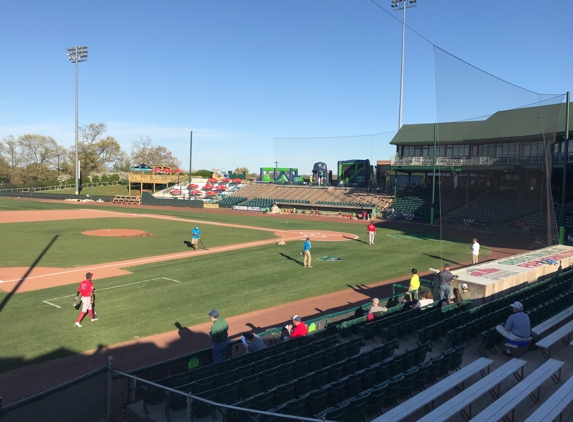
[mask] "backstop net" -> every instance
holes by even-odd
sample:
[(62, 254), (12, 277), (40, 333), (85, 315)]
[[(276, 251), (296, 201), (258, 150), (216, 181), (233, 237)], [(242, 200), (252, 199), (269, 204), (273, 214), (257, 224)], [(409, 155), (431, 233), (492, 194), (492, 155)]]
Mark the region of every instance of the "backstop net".
[[(338, 162), (350, 160), (369, 160), (374, 172), (378, 159), (387, 159), (394, 153), (394, 147), (389, 144), (397, 131), (391, 131), (382, 133), (349, 136), (315, 137), (291, 138), (273, 138), (274, 154), (279, 167), (296, 167), (301, 175), (307, 175), (312, 174), (314, 164), (318, 162), (325, 163), (337, 184), (338, 180)], [(372, 186), (376, 184), (375, 178)]]
[(434, 45), (437, 121), (434, 131), (437, 167), (430, 178), (430, 182), (435, 179), (441, 208), (452, 197), (465, 197), (463, 206), (440, 214), (442, 222), (487, 226), (492, 232), (521, 235), (542, 245), (558, 244), (558, 231), (552, 185), (553, 157), (555, 153), (556, 132), (563, 131), (565, 110), (564, 95), (545, 95), (514, 85), (473, 66)]

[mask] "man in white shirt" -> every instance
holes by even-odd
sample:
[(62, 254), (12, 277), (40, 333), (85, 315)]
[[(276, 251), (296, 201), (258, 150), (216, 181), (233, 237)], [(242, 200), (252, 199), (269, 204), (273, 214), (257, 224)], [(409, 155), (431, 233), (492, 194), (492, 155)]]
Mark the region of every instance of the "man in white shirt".
[(473, 240), (473, 244), (471, 245), (472, 255), (472, 264), (478, 264), (478, 261), (480, 249), (480, 245), (477, 240), (477, 238), (474, 238)]

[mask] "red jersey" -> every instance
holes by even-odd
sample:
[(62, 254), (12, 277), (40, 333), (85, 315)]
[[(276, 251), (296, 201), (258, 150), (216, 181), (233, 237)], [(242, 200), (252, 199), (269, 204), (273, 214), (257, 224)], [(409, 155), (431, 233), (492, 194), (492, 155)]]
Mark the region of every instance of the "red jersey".
[(78, 290), (83, 297), (90, 297), (94, 290), (94, 287), (92, 281), (86, 279), (79, 284)]
[(376, 228), (374, 224), (370, 223), (367, 228), (367, 231), (370, 232), (376, 232)]
[(308, 329), (304, 322), (301, 321), (298, 326), (294, 327), (294, 328), (290, 337), (293, 338), (299, 337), (308, 334)]

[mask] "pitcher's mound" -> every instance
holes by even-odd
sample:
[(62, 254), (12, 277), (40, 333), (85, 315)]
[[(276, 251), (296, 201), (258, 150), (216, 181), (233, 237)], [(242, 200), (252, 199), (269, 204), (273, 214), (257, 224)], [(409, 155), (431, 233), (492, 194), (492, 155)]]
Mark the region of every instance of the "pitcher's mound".
[(116, 237), (124, 237), (147, 236), (153, 236), (153, 233), (149, 233), (141, 230), (131, 229), (100, 229), (98, 230), (94, 230), (82, 232), (83, 235), (91, 236)]

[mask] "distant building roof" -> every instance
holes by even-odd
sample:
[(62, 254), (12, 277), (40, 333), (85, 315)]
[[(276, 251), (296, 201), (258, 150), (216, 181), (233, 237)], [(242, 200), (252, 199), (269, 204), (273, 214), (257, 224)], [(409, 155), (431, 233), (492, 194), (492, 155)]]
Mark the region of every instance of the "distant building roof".
[[(557, 133), (563, 135), (565, 126), (565, 104), (554, 104), (545, 106), (531, 107), (499, 111), (482, 121), (470, 121), (403, 125), (391, 141), (391, 145), (428, 145), (434, 143), (434, 130), (440, 143), (454, 144), (459, 143), (464, 144), (493, 142), (502, 140), (506, 142), (536, 138), (541, 139), (544, 133)], [(573, 107), (570, 107), (570, 121), (573, 121)]]

